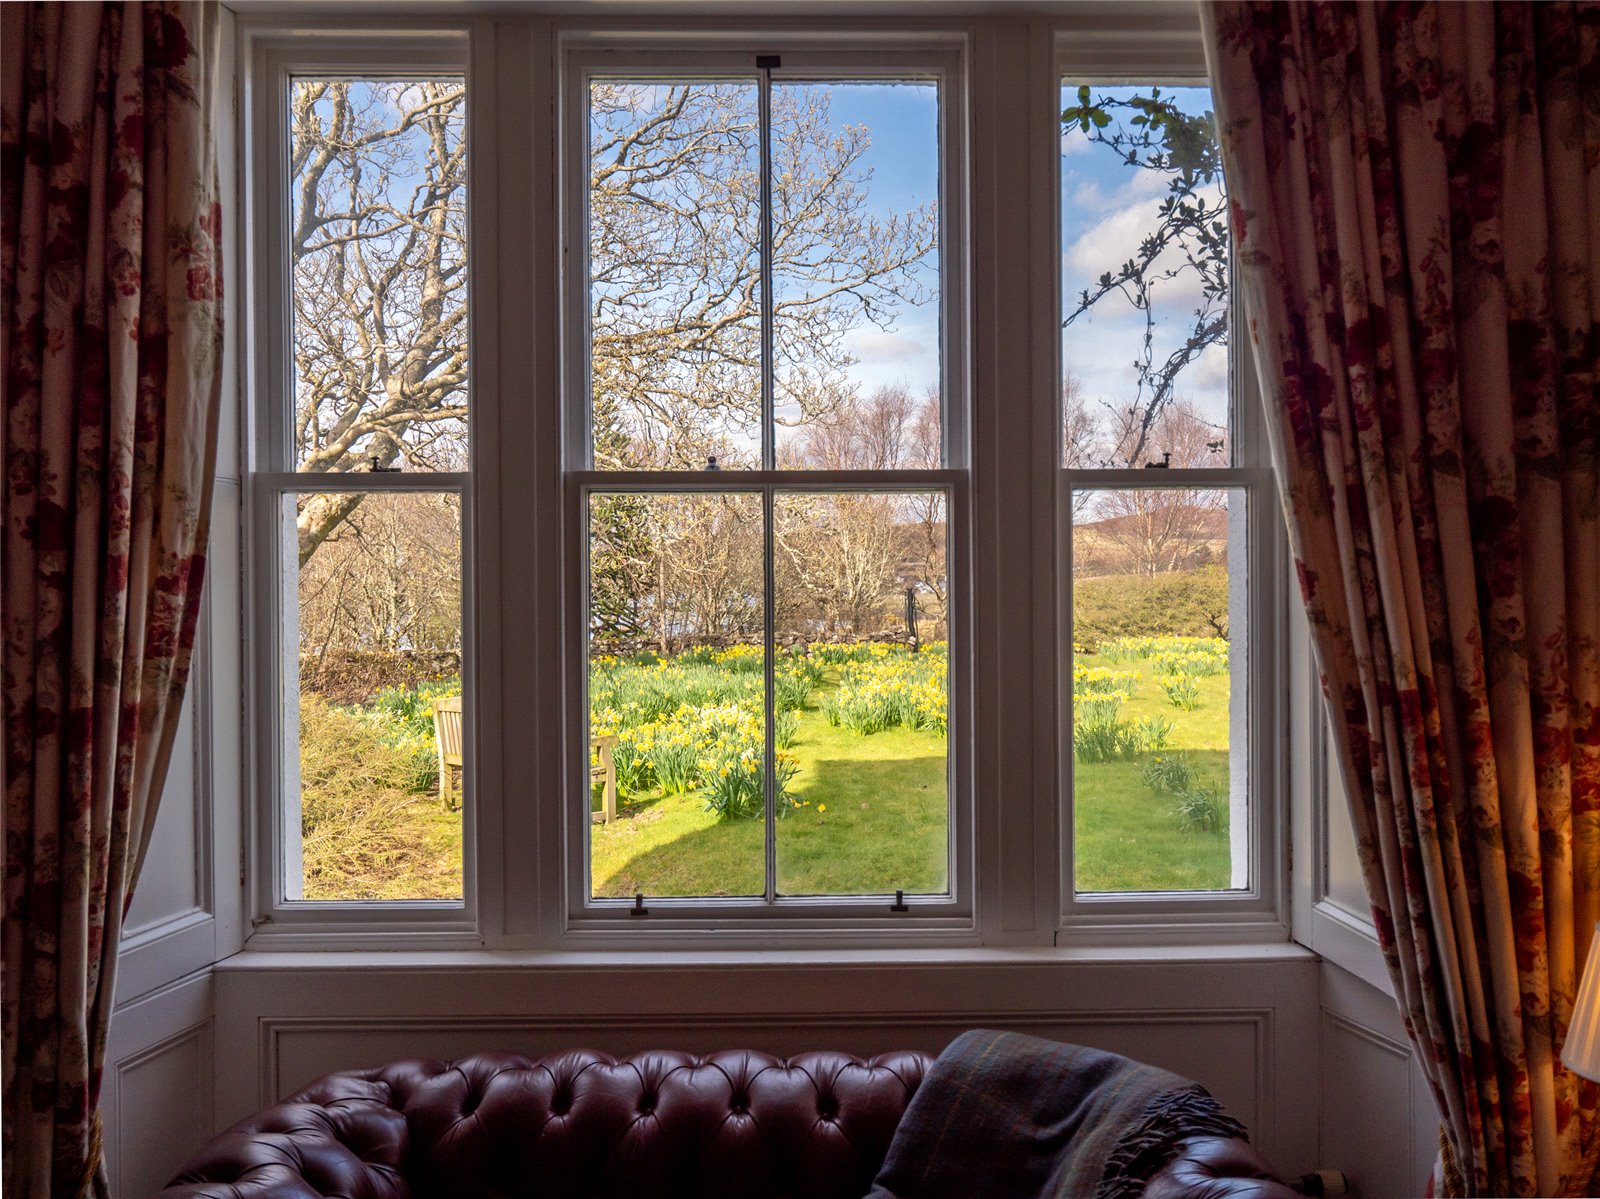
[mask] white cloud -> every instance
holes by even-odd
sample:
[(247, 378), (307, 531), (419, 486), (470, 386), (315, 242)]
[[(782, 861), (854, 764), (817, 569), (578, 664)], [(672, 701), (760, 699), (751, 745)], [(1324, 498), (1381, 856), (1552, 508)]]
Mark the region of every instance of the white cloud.
[(1093, 144), (1079, 126), (1073, 125), (1063, 131), (1060, 140), (1060, 152), (1063, 157), (1080, 155), (1092, 149)]
[[(1065, 248), (1062, 260), (1065, 285), (1072, 294), (1137, 255), (1142, 241), (1156, 228), (1159, 218), (1158, 205), (1166, 184), (1151, 172), (1142, 171), (1138, 174), (1156, 181), (1157, 189), (1151, 192), (1148, 182), (1134, 178), (1117, 195), (1119, 205), (1088, 227)], [(1162, 283), (1158, 289), (1163, 305), (1185, 315), (1197, 305), (1203, 292), (1198, 274), (1187, 270), (1174, 279)], [(1180, 249), (1170, 246), (1157, 261), (1157, 269), (1175, 269), (1185, 261)], [(1200, 192), (1208, 205), (1220, 203), (1220, 191), (1211, 187)], [(1073, 226), (1069, 209), (1066, 233), (1070, 236)]]
[(932, 348), (918, 338), (873, 327), (867, 327), (852, 331), (846, 338), (846, 345), (851, 353), (863, 359), (905, 359), (922, 357), (932, 352)]
[(902, 310), (897, 330), (891, 331), (869, 326), (856, 329), (845, 336), (845, 349), (859, 360), (848, 369), (848, 377), (867, 390), (880, 386), (903, 383), (919, 392), (926, 387), (938, 385), (941, 366), (939, 348), (939, 329), (937, 313), (911, 312)]

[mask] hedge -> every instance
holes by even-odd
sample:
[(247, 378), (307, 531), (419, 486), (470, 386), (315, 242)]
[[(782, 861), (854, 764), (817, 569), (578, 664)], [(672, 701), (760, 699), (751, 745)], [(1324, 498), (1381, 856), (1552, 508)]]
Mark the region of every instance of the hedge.
[(1228, 580), (1225, 568), (1217, 564), (1188, 571), (1169, 572), (1152, 576), (1134, 575), (1107, 576), (1074, 580), (1072, 640), (1088, 652), (1097, 652), (1101, 640), (1114, 637), (1177, 635), (1227, 638), (1229, 605)]

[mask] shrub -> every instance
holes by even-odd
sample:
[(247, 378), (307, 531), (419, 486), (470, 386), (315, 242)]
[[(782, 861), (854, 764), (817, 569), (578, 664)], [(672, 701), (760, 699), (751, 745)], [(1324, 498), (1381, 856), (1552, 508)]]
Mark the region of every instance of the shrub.
[(1118, 714), (1127, 695), (1118, 692), (1081, 698), (1074, 701), (1074, 753), (1079, 760), (1086, 763), (1100, 763), (1133, 756), (1139, 750), (1139, 738), (1136, 724), (1118, 719)]
[(317, 695), (306, 693), (300, 696), (301, 835), (305, 898), (310, 899), (442, 898), (460, 896), (459, 839), (444, 843), (426, 833), (426, 820), (439, 810), (434, 796), (416, 794), (417, 769), (414, 751), (388, 743), (388, 722), (372, 711), (336, 707)]
[(680, 726), (660, 729), (652, 742), (650, 750), (650, 762), (654, 775), (662, 787), (670, 793), (680, 794), (688, 790), (695, 775), (699, 747), (687, 729)]
[(1199, 686), (1193, 677), (1185, 674), (1158, 675), (1157, 681), (1173, 705), (1185, 711), (1194, 710), (1199, 704)]
[(809, 669), (793, 667), (787, 664), (774, 671), (774, 706), (780, 711), (796, 711), (804, 707), (817, 681)]
[(1073, 583), (1073, 640), (1093, 649), (1110, 639), (1125, 637), (1183, 635), (1205, 638), (1226, 638), (1228, 634), (1229, 592), (1227, 572), (1220, 564), (1186, 571), (1169, 572), (1153, 576), (1127, 575), (1079, 579)]
[(1214, 785), (1205, 784), (1194, 788), (1179, 795), (1174, 812), (1178, 819), (1181, 830), (1185, 832), (1220, 832), (1226, 827), (1227, 811), (1219, 791)]
[(619, 792), (633, 794), (649, 790), (654, 784), (654, 774), (649, 752), (653, 738), (651, 729), (646, 726), (621, 730), (613, 747), (613, 758)]
[(829, 720), (863, 736), (894, 727), (919, 729), (944, 735), (948, 726), (947, 706), (946, 659), (942, 654), (912, 654), (903, 649), (874, 644), (869, 659), (846, 665), (841, 671), (840, 686), (831, 704), (823, 707)]
[(1186, 754), (1156, 755), (1145, 763), (1141, 773), (1146, 784), (1156, 794), (1169, 796), (1176, 802), (1173, 811), (1183, 832), (1220, 832), (1226, 827), (1228, 810), (1220, 791), (1216, 784), (1198, 779)]
[[(704, 786), (706, 809), (715, 813), (721, 819), (760, 817), (764, 812), (764, 792), (762, 772), (763, 746), (737, 734), (718, 740), (699, 763)], [(776, 813), (780, 818), (796, 803), (788, 785), (798, 770), (798, 763), (794, 756), (780, 751), (775, 755)]]
[(1140, 671), (1121, 671), (1099, 666), (1090, 667), (1082, 663), (1075, 663), (1073, 669), (1073, 693), (1075, 698), (1119, 692), (1131, 699), (1135, 697), (1142, 677)]
[(1156, 755), (1144, 763), (1141, 772), (1145, 784), (1153, 791), (1159, 794), (1176, 794), (1193, 786), (1193, 772), (1188, 756), (1181, 753), (1166, 755)]
[(1159, 753), (1167, 748), (1172, 734), (1175, 728), (1175, 722), (1169, 718), (1157, 715), (1146, 718), (1136, 723), (1136, 731), (1141, 751)]
[(432, 700), (460, 695), (462, 691), (459, 675), (421, 682), (408, 688), (393, 687), (385, 688), (374, 695), (367, 706), (386, 720), (413, 733), (433, 738)]

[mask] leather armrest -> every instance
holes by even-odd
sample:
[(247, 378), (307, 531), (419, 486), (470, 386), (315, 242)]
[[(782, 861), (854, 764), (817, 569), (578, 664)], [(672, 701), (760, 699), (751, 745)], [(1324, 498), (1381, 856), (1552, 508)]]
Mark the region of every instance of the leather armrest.
[(1269, 1163), (1246, 1142), (1237, 1138), (1209, 1137), (1190, 1137), (1179, 1143), (1178, 1155), (1151, 1178), (1144, 1193), (1144, 1199), (1304, 1199), (1299, 1194), (1278, 1179)]
[(403, 1114), (374, 1099), (339, 1098), (327, 1103), (285, 1102), (251, 1116), (205, 1146), (198, 1155), (185, 1164), (162, 1194), (164, 1199), (319, 1199), (327, 1195), (346, 1199), (411, 1199), (411, 1193), (399, 1170), (408, 1135)]

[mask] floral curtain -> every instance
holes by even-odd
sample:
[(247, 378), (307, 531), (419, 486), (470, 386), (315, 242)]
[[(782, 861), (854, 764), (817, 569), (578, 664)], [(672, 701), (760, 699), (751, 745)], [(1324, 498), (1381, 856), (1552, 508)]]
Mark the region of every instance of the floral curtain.
[(1591, 1194), (1597, 1092), (1558, 1061), (1578, 975), (1600, 907), (1600, 362), (1600, 4), (1264, 3), (1228, 0), (1203, 10), (1247, 316), (1269, 410), (1293, 544), (1378, 930), (1401, 1008), (1440, 1106), (1446, 1136), (1435, 1188), (1499, 1195)]
[(77, 1196), (104, 1185), (99, 1166), (98, 1094), (121, 924), (152, 825), (190, 662), (203, 568), (214, 455), (221, 344), (217, 170), (209, 120), (219, 18), (215, 6), (189, 3), (34, 3), (0, 7), (0, 132), (3, 256), (0, 260), (0, 359), (4, 364), (0, 686), (5, 731), (3, 968), (4, 1190), (9, 1197)]

